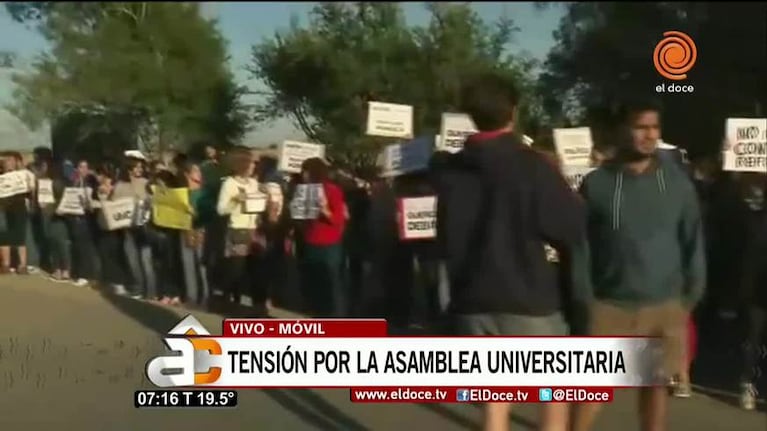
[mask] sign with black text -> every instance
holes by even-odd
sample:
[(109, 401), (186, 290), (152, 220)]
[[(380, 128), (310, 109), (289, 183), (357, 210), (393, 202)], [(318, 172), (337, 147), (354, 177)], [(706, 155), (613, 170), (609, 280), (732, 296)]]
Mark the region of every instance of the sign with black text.
[(379, 102), (368, 102), (367, 135), (375, 136), (399, 138), (412, 138), (413, 134), (413, 106), (407, 105)]
[(440, 141), (437, 142), (439, 150), (455, 153), (462, 149), (467, 137), (478, 132), (469, 115), (460, 113), (443, 113), (441, 122)]
[(13, 171), (0, 175), (0, 198), (4, 198), (21, 194), (26, 193), (30, 191), (27, 172), (23, 170), (18, 171)]
[(101, 201), (101, 210), (99, 218), (99, 222), (103, 230), (111, 231), (128, 228), (133, 225), (134, 218), (137, 205), (134, 198), (124, 198), (111, 201)]
[(324, 189), (322, 184), (300, 184), (297, 185), (292, 199), (290, 203), (290, 208), (291, 218), (297, 220), (312, 220), (318, 218), (320, 211), (320, 203), (324, 197)]
[(288, 173), (300, 173), (303, 162), (308, 159), (313, 158), (325, 158), (325, 146), (320, 144), (309, 143), (286, 140), (282, 142), (279, 148), (279, 170)]
[(726, 122), (726, 132), (723, 162), (723, 170), (727, 171), (767, 173), (767, 118), (728, 118)]
[(591, 155), (593, 144), (590, 128), (586, 127), (580, 127), (578, 128), (564, 128), (554, 129), (553, 133), (556, 149), (561, 161), (564, 166), (590, 166), (591, 162)]
[(436, 200), (436, 196), (428, 196), (424, 197), (402, 198), (398, 200), (398, 216), (400, 239), (405, 240), (431, 239), (436, 237), (436, 217), (437, 213)]

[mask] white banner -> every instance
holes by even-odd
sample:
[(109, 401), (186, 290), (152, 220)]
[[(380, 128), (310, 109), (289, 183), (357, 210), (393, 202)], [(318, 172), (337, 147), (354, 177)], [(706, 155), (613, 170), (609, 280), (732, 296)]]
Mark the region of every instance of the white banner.
[(75, 187), (65, 187), (60, 203), (56, 211), (57, 214), (68, 215), (84, 215), (84, 214), (92, 193), (92, 189), (89, 187), (85, 188)]
[(13, 171), (0, 175), (0, 198), (5, 198), (16, 195), (26, 193), (30, 191), (30, 185), (28, 181), (28, 173), (24, 170), (17, 171)]
[(585, 166), (562, 166), (563, 172), (568, 183), (572, 189), (577, 191), (580, 187), (585, 176), (591, 172), (596, 168)]
[(55, 203), (52, 180), (48, 179), (39, 179), (37, 182), (37, 196), (38, 204), (43, 205), (47, 205)]
[(438, 150), (452, 153), (456, 153), (462, 149), (467, 136), (477, 133), (477, 129), (469, 115), (460, 113), (443, 113), (442, 116), (440, 134), (441, 142), (438, 140)]
[(366, 134), (376, 136), (410, 139), (413, 135), (413, 107), (409, 105), (396, 104), (379, 102), (368, 102), (368, 113)]
[(99, 221), (103, 229), (110, 231), (128, 228), (132, 226), (134, 220), (137, 204), (134, 198), (124, 198), (111, 201), (101, 201), (101, 211), (99, 217)]
[(590, 128), (586, 127), (578, 128), (566, 128), (554, 129), (553, 134), (556, 148), (561, 161), (564, 166), (590, 166), (591, 162), (591, 155), (593, 144)]
[(292, 173), (300, 173), (303, 162), (308, 159), (313, 158), (325, 158), (325, 146), (320, 144), (308, 143), (287, 140), (282, 142), (279, 148), (279, 165), (278, 169), (283, 172)]
[[(661, 366), (660, 341), (652, 338), (600, 337), (357, 337), (259, 337), (249, 338), (202, 336), (190, 338), (179, 331), (185, 319), (164, 339), (166, 346), (174, 353), (153, 358), (145, 365), (148, 380), (160, 387), (197, 386), (214, 387), (361, 387), (421, 386), (482, 387), (506, 386), (512, 383), (517, 386), (628, 387), (663, 384), (657, 372)], [(209, 333), (203, 328), (196, 324), (193, 333), (200, 335)]]
[(243, 203), (243, 208), (242, 212), (246, 214), (256, 214), (265, 211), (266, 207), (267, 199), (267, 194), (260, 192), (246, 195), (245, 201)]
[(318, 218), (320, 211), (320, 203), (321, 199), (324, 194), (324, 190), (321, 184), (299, 184), (296, 188), (290, 204), (290, 210), (292, 219), (301, 220), (310, 220)]
[(405, 240), (409, 240), (428, 239), (436, 237), (436, 214), (437, 212), (435, 196), (404, 198), (398, 200), (399, 218), (398, 216), (400, 239)]
[(391, 177), (424, 170), (427, 169), (434, 150), (434, 143), (431, 136), (424, 136), (402, 143), (389, 145), (384, 148), (382, 174), (383, 177)]
[(767, 173), (767, 118), (729, 118), (726, 122), (726, 132), (723, 165), (724, 171), (756, 172)]

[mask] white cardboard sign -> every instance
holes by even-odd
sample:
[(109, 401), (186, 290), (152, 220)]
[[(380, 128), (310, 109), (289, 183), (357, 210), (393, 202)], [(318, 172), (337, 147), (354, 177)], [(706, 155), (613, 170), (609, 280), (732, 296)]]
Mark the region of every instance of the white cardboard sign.
[(30, 188), (30, 185), (28, 181), (28, 176), (26, 172), (22, 170), (18, 171), (13, 171), (0, 175), (0, 198), (6, 198), (12, 196), (29, 192)]
[(243, 203), (243, 213), (248, 214), (255, 214), (263, 212), (266, 208), (267, 198), (267, 194), (260, 192), (246, 195), (246, 199)]
[(299, 184), (296, 188), (290, 204), (291, 218), (298, 220), (312, 220), (318, 218), (320, 211), (320, 205), (321, 197), (324, 196), (324, 190), (321, 184)]
[(469, 115), (460, 113), (443, 113), (442, 116), (440, 134), (441, 141), (437, 141), (439, 146), (439, 150), (455, 153), (462, 149), (466, 139), (470, 135), (477, 133), (477, 129)]
[(400, 240), (409, 240), (428, 239), (436, 237), (436, 224), (437, 220), (436, 216), (437, 210), (435, 196), (428, 196), (424, 197), (404, 198), (398, 199), (399, 218), (398, 216)]
[(396, 104), (380, 102), (368, 102), (367, 135), (398, 138), (411, 138), (413, 135), (413, 107), (409, 105)]
[(591, 155), (593, 144), (590, 128), (586, 127), (580, 127), (578, 128), (568, 128), (554, 129), (553, 133), (556, 148), (561, 161), (564, 166), (590, 166), (591, 162)]
[(75, 187), (65, 187), (60, 203), (56, 211), (57, 214), (68, 215), (85, 215), (85, 209), (89, 200), (92, 190), (90, 187), (85, 188)]
[(320, 144), (309, 143), (285, 140), (281, 144), (279, 150), (279, 170), (283, 172), (292, 173), (300, 173), (303, 162), (308, 159), (313, 158), (325, 158), (325, 146)]
[(137, 205), (134, 198), (124, 198), (111, 201), (101, 201), (101, 211), (100, 220), (102, 228), (109, 231), (128, 228), (132, 226), (134, 219)]
[(728, 118), (726, 122), (726, 132), (723, 165), (724, 171), (756, 172), (767, 173), (767, 118)]
[(37, 183), (37, 196), (38, 204), (42, 205), (46, 205), (55, 203), (52, 180), (48, 179), (39, 179)]

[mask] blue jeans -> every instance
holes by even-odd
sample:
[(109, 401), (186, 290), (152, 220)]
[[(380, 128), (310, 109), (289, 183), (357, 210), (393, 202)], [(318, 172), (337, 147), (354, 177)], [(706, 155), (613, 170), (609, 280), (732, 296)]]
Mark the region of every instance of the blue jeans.
[(155, 274), (153, 264), (152, 252), (148, 236), (148, 228), (140, 227), (128, 229), (125, 235), (125, 239), (123, 243), (129, 271), (131, 278), (131, 282), (128, 287), (128, 291), (132, 294), (137, 295), (142, 295), (148, 298), (157, 297), (158, 293)]
[(206, 304), (209, 297), (209, 290), (207, 280), (206, 268), (203, 259), (203, 246), (191, 247), (188, 246), (182, 235), (179, 236), (181, 255), (181, 261), (185, 288), (186, 302), (194, 304)]

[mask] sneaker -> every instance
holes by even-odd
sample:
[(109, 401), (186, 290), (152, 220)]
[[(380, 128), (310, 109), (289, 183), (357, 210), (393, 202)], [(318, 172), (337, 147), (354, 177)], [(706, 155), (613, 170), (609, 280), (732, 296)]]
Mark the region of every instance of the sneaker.
[(746, 383), (741, 385), (740, 406), (745, 410), (754, 410), (756, 406), (756, 390), (753, 384)]
[(87, 280), (83, 278), (77, 278), (73, 283), (75, 286), (82, 287), (88, 286), (89, 283), (88, 280)]
[(43, 273), (43, 272), (40, 268), (33, 266), (27, 266), (27, 272), (32, 275), (37, 275)]
[(135, 300), (139, 300), (143, 299), (143, 296), (139, 294), (134, 294), (129, 297)]
[(676, 398), (690, 398), (692, 395), (692, 389), (690, 383), (684, 383), (678, 382), (673, 386), (672, 391), (672, 396)]
[(128, 293), (124, 285), (118, 284), (113, 284), (112, 287), (114, 291), (115, 294), (121, 296), (126, 296)]

